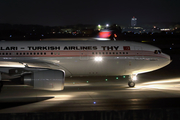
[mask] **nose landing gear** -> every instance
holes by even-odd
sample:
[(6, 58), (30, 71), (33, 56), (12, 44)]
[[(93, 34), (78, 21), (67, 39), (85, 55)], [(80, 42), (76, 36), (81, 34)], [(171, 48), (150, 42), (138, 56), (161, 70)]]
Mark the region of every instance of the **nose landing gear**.
[(129, 88), (130, 87), (134, 87), (135, 86), (135, 82), (137, 79), (137, 74), (132, 74), (131, 76), (130, 74), (130, 79), (128, 83)]
[(134, 87), (135, 86), (135, 82), (131, 81), (129, 81), (128, 84), (129, 87)]

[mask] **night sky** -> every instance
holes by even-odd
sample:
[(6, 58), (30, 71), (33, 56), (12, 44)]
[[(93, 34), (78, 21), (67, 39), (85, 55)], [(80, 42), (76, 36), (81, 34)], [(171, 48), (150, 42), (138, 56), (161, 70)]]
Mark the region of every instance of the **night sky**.
[(138, 24), (153, 22), (180, 22), (180, 0), (111, 0), (107, 1), (103, 0), (49, 0), (0, 0), (0, 23), (23, 24), (35, 24), (53, 26), (63, 25), (86, 24), (108, 24), (106, 23), (112, 24), (114, 23), (122, 25), (129, 25), (132, 17), (134, 16), (138, 18)]

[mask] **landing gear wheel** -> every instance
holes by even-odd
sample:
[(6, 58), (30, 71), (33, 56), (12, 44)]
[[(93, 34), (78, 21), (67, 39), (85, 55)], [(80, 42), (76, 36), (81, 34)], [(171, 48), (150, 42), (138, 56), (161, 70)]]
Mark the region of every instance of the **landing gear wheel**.
[(128, 82), (129, 87), (134, 87), (135, 86), (135, 82), (131, 81)]

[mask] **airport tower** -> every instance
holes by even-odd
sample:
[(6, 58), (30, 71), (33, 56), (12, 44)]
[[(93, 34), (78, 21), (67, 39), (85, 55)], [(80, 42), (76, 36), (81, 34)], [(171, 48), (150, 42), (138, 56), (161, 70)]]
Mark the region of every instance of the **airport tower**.
[(131, 26), (133, 26), (133, 27), (137, 25), (137, 17), (136, 19), (133, 15), (133, 18), (131, 20)]

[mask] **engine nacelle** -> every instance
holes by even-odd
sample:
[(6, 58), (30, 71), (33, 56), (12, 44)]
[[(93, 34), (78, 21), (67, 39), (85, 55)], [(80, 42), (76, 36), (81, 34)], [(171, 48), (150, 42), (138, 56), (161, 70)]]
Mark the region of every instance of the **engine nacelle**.
[(34, 87), (34, 89), (38, 89), (51, 90), (62, 90), (64, 89), (65, 73), (63, 71), (55, 70), (42, 70), (40, 71), (36, 71), (31, 74), (25, 75), (24, 76), (24, 84), (26, 85), (30, 85)]

